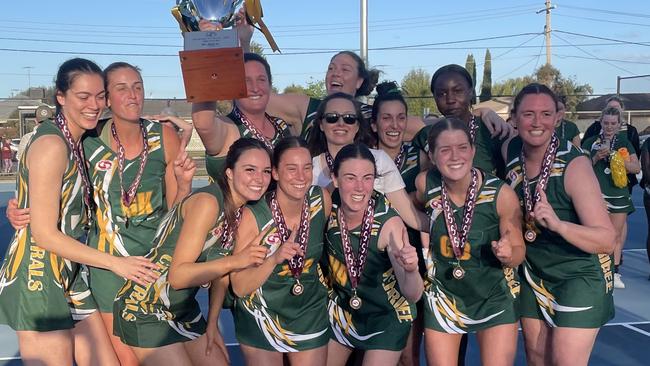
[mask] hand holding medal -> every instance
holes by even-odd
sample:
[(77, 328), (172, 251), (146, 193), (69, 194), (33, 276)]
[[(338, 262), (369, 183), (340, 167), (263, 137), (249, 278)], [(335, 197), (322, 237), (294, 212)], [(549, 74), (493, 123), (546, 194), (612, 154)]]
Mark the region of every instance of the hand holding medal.
[(549, 230), (557, 232), (562, 222), (558, 217), (551, 205), (549, 203), (546, 195), (544, 191), (540, 190), (539, 192), (540, 196), (540, 201), (535, 204), (534, 210), (531, 214), (532, 218), (541, 225)]

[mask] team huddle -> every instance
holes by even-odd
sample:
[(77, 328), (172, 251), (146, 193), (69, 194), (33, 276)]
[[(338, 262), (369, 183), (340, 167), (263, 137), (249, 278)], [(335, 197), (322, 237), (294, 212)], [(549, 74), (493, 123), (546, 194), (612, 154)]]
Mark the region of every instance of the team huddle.
[[(16, 201), (9, 205), (8, 216), (16, 230), (0, 271), (0, 321), (17, 331), (23, 363), (51, 365), (228, 365), (229, 356), (217, 323), (222, 309), (231, 309), (242, 354), (248, 365), (344, 365), (348, 362), (376, 365), (419, 364), (422, 338), (428, 365), (454, 365), (464, 361), (468, 333), (476, 333), (483, 365), (513, 365), (516, 352), (518, 328), (522, 328), (529, 365), (586, 365), (599, 328), (613, 317), (614, 246), (620, 235), (608, 213), (620, 213), (631, 207), (630, 195), (613, 188), (608, 151), (629, 150), (622, 164), (627, 173), (639, 172), (634, 149), (619, 131), (621, 111), (611, 107), (602, 112), (603, 131), (584, 151), (559, 129), (558, 97), (544, 84), (527, 84), (514, 99), (511, 113), (516, 132), (492, 111), (470, 108), (474, 93), (473, 79), (461, 65), (444, 65), (432, 75), (431, 91), (443, 118), (422, 119), (408, 114), (407, 105), (395, 82), (377, 83), (358, 55), (344, 50), (331, 59), (325, 78), (328, 94), (322, 101), (304, 95), (271, 93), (271, 68), (263, 57), (247, 52), (244, 58), (248, 97), (235, 100), (230, 115), (217, 116), (214, 103), (193, 103), (192, 125), (175, 116), (142, 116), (144, 87), (139, 68), (119, 61), (102, 70), (90, 60), (75, 58), (62, 63), (56, 78), (56, 117), (39, 125), (19, 163)], [(194, 127), (203, 141), (211, 184), (191, 192), (191, 181), (197, 167), (184, 148)], [(209, 287), (209, 308), (202, 311), (196, 298), (200, 287)], [(376, 89), (373, 105), (356, 101)], [(107, 106), (111, 118), (99, 119)]]

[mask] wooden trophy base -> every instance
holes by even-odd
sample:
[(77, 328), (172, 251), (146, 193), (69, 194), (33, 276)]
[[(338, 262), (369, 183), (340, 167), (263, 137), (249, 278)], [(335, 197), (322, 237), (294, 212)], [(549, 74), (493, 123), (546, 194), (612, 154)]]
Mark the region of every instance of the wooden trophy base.
[(241, 47), (225, 48), (205, 49), (179, 52), (187, 102), (203, 102), (246, 98), (247, 94), (243, 56), (243, 51)]

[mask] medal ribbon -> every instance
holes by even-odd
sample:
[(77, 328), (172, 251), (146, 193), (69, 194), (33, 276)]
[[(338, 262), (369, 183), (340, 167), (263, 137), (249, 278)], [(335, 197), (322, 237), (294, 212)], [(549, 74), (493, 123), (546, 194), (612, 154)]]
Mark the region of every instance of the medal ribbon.
[(64, 115), (62, 113), (58, 113), (54, 121), (57, 127), (60, 129), (64, 136), (66, 143), (72, 152), (76, 167), (79, 174), (82, 178), (83, 184), (83, 200), (86, 207), (86, 214), (89, 223), (92, 221), (92, 208), (94, 207), (91, 192), (91, 184), (85, 164), (85, 157), (81, 141), (75, 142), (69, 129)]
[(520, 154), (520, 159), (522, 168), (523, 182), (523, 192), (525, 207), (525, 219), (527, 223), (533, 223), (530, 215), (533, 211), (535, 204), (541, 200), (540, 190), (545, 190), (550, 176), (551, 170), (559, 145), (559, 140), (554, 133), (543, 157), (540, 176), (539, 176), (537, 188), (535, 191), (534, 195), (531, 194), (529, 186), (530, 182), (526, 173), (526, 166), (524, 157), (523, 148)]
[(332, 156), (329, 152), (330, 151), (325, 151), (325, 157), (326, 163), (330, 172), (330, 174), (333, 173), (333, 162), (334, 158)]
[(467, 191), (464, 205), (465, 207), (462, 220), (462, 225), (459, 232), (454, 216), (446, 186), (443, 179), (441, 191), (441, 198), (446, 227), (452, 244), (452, 248), (455, 256), (458, 261), (462, 257), (465, 245), (470, 231), (473, 218), (477, 194), (478, 178), (478, 172), (474, 167), (471, 171), (471, 181)]
[[(274, 146), (271, 140), (265, 137), (262, 133), (241, 111), (236, 105), (233, 109), (233, 113), (242, 123), (250, 132), (254, 138), (263, 142), (265, 146), (271, 150), (273, 150)], [(279, 126), (277, 122), (277, 118), (272, 117), (265, 112), (265, 118), (270, 122), (273, 127), (275, 131), (275, 135), (279, 135), (281, 132)]]
[[(304, 267), (304, 256), (305, 258), (308, 242), (310, 225), (309, 216), (309, 201), (306, 193), (303, 201), (300, 219), (300, 225), (296, 236), (297, 240), (296, 242), (300, 247), (303, 252), (302, 256), (297, 255), (293, 257), (288, 261), (289, 267), (294, 278), (298, 280)], [(270, 206), (274, 222), (279, 231), (282, 243), (286, 242), (289, 238), (291, 233), (287, 226), (276, 196), (276, 191), (272, 191), (270, 198)]]
[(117, 134), (114, 121), (111, 124), (111, 133), (118, 146), (118, 173), (120, 181), (121, 197), (123, 205), (128, 208), (133, 201), (135, 197), (143, 175), (145, 166), (148, 159), (148, 150), (147, 133), (142, 120), (139, 123), (141, 134), (142, 134), (143, 148), (139, 155), (140, 163), (136, 176), (126, 192), (125, 193), (123, 182), (123, 174), (125, 167), (125, 148), (121, 143)]
[(472, 117), (469, 124), (470, 136), (473, 144), (474, 143), (475, 143), (477, 131), (478, 131), (479, 125), (476, 121), (476, 120), (475, 116), (472, 116)]
[(343, 249), (347, 270), (349, 276), (352, 289), (355, 291), (361, 278), (361, 275), (365, 266), (371, 234), (372, 225), (374, 218), (374, 212), (375, 200), (371, 198), (368, 203), (366, 211), (364, 212), (360, 234), (358, 256), (355, 256), (350, 242), (350, 238), (343, 211), (340, 207), (337, 211)]
[(235, 211), (233, 227), (231, 228), (227, 220), (224, 220), (224, 227), (223, 234), (221, 242), (222, 248), (227, 250), (232, 248), (234, 243), (234, 236), (240, 223), (242, 214), (243, 207), (240, 207)]
[(402, 144), (400, 148), (400, 150), (399, 154), (395, 157), (394, 162), (398, 170), (400, 169), (407, 151), (407, 149), (406, 145)]

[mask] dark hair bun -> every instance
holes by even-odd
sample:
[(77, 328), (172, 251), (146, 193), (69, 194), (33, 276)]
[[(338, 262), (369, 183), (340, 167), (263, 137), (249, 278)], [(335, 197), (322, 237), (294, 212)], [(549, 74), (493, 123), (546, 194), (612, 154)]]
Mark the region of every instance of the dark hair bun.
[(383, 96), (388, 94), (395, 93), (401, 94), (399, 88), (398, 84), (394, 81), (386, 81), (379, 83), (376, 87), (376, 91), (378, 96)]

